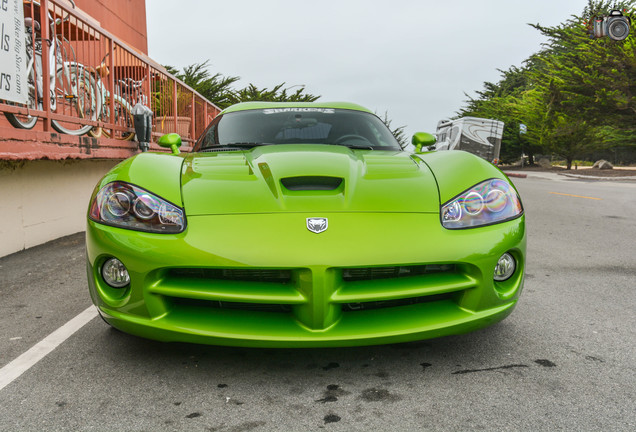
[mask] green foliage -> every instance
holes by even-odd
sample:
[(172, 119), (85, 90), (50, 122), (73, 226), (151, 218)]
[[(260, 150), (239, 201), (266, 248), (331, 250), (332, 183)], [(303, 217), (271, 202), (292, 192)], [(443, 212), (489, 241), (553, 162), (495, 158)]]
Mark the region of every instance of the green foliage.
[(233, 85), (241, 78), (236, 76), (223, 76), (219, 73), (212, 75), (209, 70), (209, 59), (202, 63), (197, 63), (184, 67), (182, 71), (170, 66), (166, 66), (167, 70), (176, 77), (195, 90), (207, 99), (222, 109), (239, 102), (252, 101), (291, 101), (312, 102), (321, 97), (306, 93), (303, 85), (294, 91), (290, 91), (294, 86), (285, 88), (285, 83), (279, 84), (270, 89), (266, 88), (258, 88), (251, 84), (244, 88), (236, 90)]
[[(502, 159), (506, 160), (512, 155), (520, 156), (521, 150), (530, 155), (540, 152), (553, 154), (565, 158), (569, 168), (575, 156), (580, 158), (604, 148), (636, 147), (636, 39), (633, 35), (636, 19), (632, 23), (632, 34), (625, 41), (617, 42), (608, 38), (590, 39), (587, 28), (594, 16), (606, 15), (613, 9), (632, 9), (636, 0), (622, 2), (590, 1), (580, 16), (573, 15), (569, 20), (555, 27), (544, 27), (538, 24), (531, 25), (549, 39), (542, 50), (527, 59), (522, 68), (512, 67), (507, 71), (502, 71), (502, 79), (496, 84), (485, 82), (483, 91), (477, 91), (477, 98), (469, 98), (466, 106), (457, 114), (500, 119), (506, 123), (502, 144)], [(528, 135), (521, 136), (517, 133), (519, 122), (528, 125)]]
[[(284, 82), (271, 88), (259, 88), (252, 84), (237, 90), (232, 86), (241, 78), (234, 76), (225, 77), (218, 73), (212, 75), (209, 70), (209, 59), (202, 63), (197, 63), (184, 67), (182, 71), (170, 66), (165, 66), (169, 73), (173, 75), (195, 90), (207, 99), (222, 109), (239, 102), (256, 101), (289, 102), (314, 102), (321, 96), (305, 93), (305, 85), (285, 87)], [(405, 126), (391, 128), (391, 121), (388, 117), (388, 112), (385, 112), (383, 120), (403, 149), (410, 143), (405, 134)]]
[(211, 75), (209, 69), (209, 59), (202, 63), (198, 63), (184, 67), (182, 72), (171, 66), (165, 66), (169, 72), (202, 95), (204, 97), (216, 105), (222, 108), (231, 105), (233, 92), (232, 85), (241, 78), (232, 76), (225, 77), (218, 73)]
[(402, 149), (405, 149), (410, 143), (408, 138), (405, 133), (406, 126), (401, 126), (393, 128), (392, 125), (392, 120), (388, 116), (388, 111), (385, 111), (384, 116), (380, 118), (383, 122), (392, 133), (398, 142)]
[(260, 89), (251, 84), (244, 88), (233, 93), (233, 103), (249, 101), (261, 101), (284, 102), (312, 102), (321, 97), (304, 93), (304, 86), (300, 86), (295, 92), (289, 93), (288, 92), (291, 88), (284, 88), (285, 83), (282, 83), (273, 87), (272, 89), (264, 88)]
[(513, 66), (506, 71), (500, 70), (503, 78), (497, 83), (484, 82), (484, 91), (477, 91), (478, 98), (472, 98), (468, 96), (468, 106), (458, 111), (458, 117), (470, 116), (496, 119), (504, 122), (500, 159), (505, 163), (509, 163), (519, 159), (522, 152), (533, 154), (536, 150), (525, 137), (519, 134), (520, 123), (528, 124), (523, 114), (524, 110), (518, 101), (529, 85), (528, 66), (520, 68)]

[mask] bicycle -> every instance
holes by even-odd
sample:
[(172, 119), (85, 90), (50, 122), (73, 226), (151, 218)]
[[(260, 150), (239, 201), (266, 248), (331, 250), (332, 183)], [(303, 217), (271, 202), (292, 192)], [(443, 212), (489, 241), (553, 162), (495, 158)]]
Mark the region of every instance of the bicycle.
[[(103, 80), (110, 73), (106, 64), (106, 60), (109, 54), (106, 54), (100, 65), (95, 69), (90, 71), (93, 77), (91, 84), (96, 90), (92, 93), (101, 98), (100, 103), (101, 109), (98, 113), (98, 118), (104, 120), (112, 120), (114, 124), (122, 127), (128, 129), (134, 128), (131, 100), (134, 93), (138, 93), (138, 98), (137, 102), (147, 105), (147, 97), (140, 92), (146, 77), (139, 81), (129, 78), (118, 79), (115, 83), (115, 89), (114, 94), (111, 94), (104, 85)], [(133, 139), (135, 135), (134, 131), (114, 129), (112, 138), (120, 140), (129, 141)], [(108, 138), (112, 135), (101, 127), (94, 127), (89, 131), (89, 135), (96, 137), (104, 136)], [(110, 105), (111, 95), (113, 100), (114, 114), (111, 119), (110, 112)]]
[[(79, 118), (97, 119), (97, 112), (101, 111), (101, 106), (92, 104), (96, 98), (85, 84), (90, 81), (90, 75), (86, 70), (84, 66), (74, 61), (67, 61), (62, 48), (63, 40), (55, 32), (55, 27), (71, 17), (55, 18), (48, 12), (51, 33), (53, 37), (46, 41), (49, 45), (48, 59), (49, 69), (49, 95), (51, 112), (76, 113)], [(4, 112), (5, 116), (14, 127), (22, 129), (32, 129), (38, 121), (38, 117), (31, 114), (29, 110), (43, 111), (44, 107), (42, 67), (42, 38), (36, 34), (41, 30), (40, 22), (30, 17), (25, 17), (26, 40), (28, 100), (26, 105), (12, 104), (27, 107), (27, 114), (10, 113)], [(57, 132), (73, 135), (83, 135), (91, 130), (92, 126), (73, 122), (51, 119), (51, 125)], [(33, 1), (34, 5), (40, 6), (39, 2)], [(74, 2), (69, 0), (74, 9)]]

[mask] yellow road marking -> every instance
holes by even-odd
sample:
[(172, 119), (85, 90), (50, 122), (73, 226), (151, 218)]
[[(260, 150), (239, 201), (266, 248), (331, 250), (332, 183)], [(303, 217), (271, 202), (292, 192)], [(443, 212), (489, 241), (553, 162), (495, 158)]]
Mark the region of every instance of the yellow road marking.
[(563, 193), (554, 192), (550, 192), (548, 193), (553, 194), (567, 196), (572, 197), (589, 199), (594, 200), (602, 200), (602, 198), (589, 197)]

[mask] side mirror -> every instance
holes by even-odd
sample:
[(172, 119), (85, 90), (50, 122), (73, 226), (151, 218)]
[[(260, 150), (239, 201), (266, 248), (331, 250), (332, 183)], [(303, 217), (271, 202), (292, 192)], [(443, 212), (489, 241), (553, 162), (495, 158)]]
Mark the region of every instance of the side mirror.
[(182, 145), (181, 137), (176, 133), (170, 133), (162, 136), (158, 140), (157, 144), (162, 147), (171, 149), (174, 155), (178, 155), (180, 152), (178, 148)]
[(435, 144), (436, 140), (435, 136), (429, 133), (423, 132), (418, 132), (413, 135), (412, 139), (412, 143), (415, 147), (415, 152), (421, 152), (423, 147), (427, 147)]

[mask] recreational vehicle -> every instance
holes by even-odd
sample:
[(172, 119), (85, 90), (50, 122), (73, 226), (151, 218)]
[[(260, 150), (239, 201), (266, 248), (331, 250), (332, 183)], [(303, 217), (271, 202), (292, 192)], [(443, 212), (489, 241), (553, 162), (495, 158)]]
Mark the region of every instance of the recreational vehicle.
[(500, 154), (501, 140), (503, 133), (504, 123), (497, 120), (472, 117), (465, 117), (454, 120), (442, 120), (438, 122), (436, 134), (437, 141), (433, 150), (437, 151), (446, 150), (463, 150), (474, 154), (494, 164), (498, 163)]

